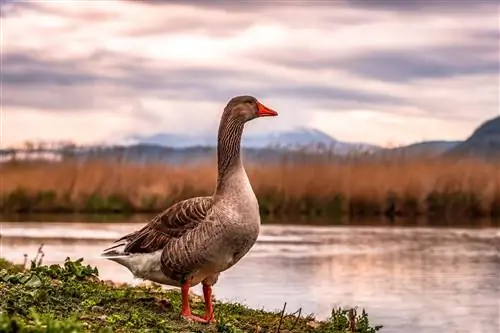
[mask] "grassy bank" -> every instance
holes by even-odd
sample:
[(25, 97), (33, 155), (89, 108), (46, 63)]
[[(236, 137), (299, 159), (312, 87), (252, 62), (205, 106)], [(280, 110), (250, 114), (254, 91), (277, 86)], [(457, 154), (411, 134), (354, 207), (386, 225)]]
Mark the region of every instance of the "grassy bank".
[[(215, 302), (215, 315), (217, 322), (211, 325), (192, 324), (179, 318), (181, 300), (178, 291), (164, 291), (156, 287), (133, 287), (125, 285), (119, 286), (98, 280), (98, 269), (82, 264), (81, 260), (73, 261), (67, 259), (64, 265), (38, 266), (33, 262), (30, 270), (23, 270), (22, 266), (12, 264), (0, 258), (0, 332), (44, 332), (48, 333), (81, 332), (218, 332), (225, 333), (248, 332), (325, 332), (338, 333), (343, 332), (374, 333), (380, 329), (371, 326), (366, 314), (356, 315), (353, 311), (339, 310), (333, 312), (331, 318), (324, 322), (315, 321), (312, 316), (304, 316), (299, 313), (287, 314), (283, 311), (271, 312), (250, 309), (239, 304)], [(191, 302), (194, 311), (201, 313), (203, 309), (203, 303), (200, 297), (194, 296)]]
[[(248, 173), (258, 198), (264, 218), (333, 218), (343, 216), (358, 217), (395, 216), (414, 217), (418, 216), (461, 217), (500, 217), (500, 166), (477, 161), (421, 160), (370, 161), (297, 163), (293, 164), (284, 162), (278, 165), (248, 166)], [(90, 162), (82, 164), (66, 162), (57, 164), (27, 163), (6, 164), (0, 167), (2, 178), (0, 212), (32, 213), (36, 212), (121, 213), (159, 212), (175, 201), (194, 196), (212, 194), (215, 181), (215, 164), (177, 167), (165, 165), (139, 165), (108, 162)]]

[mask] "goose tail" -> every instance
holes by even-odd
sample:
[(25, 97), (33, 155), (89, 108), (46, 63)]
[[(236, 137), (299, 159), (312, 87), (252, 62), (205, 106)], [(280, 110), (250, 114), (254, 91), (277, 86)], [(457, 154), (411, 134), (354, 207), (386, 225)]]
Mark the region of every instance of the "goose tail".
[(115, 259), (126, 258), (130, 257), (130, 254), (123, 251), (126, 245), (126, 242), (121, 242), (103, 250), (104, 251), (100, 254), (99, 258), (112, 260), (117, 261), (118, 261)]

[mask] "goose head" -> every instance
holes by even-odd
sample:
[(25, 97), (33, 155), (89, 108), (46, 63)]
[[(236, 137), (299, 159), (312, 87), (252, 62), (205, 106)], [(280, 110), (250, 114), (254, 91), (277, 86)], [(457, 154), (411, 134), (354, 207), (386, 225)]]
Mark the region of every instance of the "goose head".
[(258, 101), (255, 97), (251, 96), (238, 96), (231, 99), (228, 103), (225, 109), (225, 114), (227, 118), (238, 120), (244, 123), (256, 118), (263, 117), (277, 116), (279, 114), (277, 112), (267, 107)]

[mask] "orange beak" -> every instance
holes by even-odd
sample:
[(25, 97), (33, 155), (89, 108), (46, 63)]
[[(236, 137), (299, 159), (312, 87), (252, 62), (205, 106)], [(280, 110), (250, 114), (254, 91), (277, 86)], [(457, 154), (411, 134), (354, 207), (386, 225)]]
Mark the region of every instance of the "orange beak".
[(277, 116), (278, 114), (277, 112), (265, 106), (259, 102), (257, 102), (258, 111), (257, 114), (260, 117), (273, 116)]

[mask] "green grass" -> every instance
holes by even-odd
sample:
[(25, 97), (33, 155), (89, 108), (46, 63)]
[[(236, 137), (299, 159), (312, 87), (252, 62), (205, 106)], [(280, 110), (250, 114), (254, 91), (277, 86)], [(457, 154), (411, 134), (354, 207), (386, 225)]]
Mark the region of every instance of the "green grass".
[[(354, 309), (348, 310), (339, 309), (332, 312), (332, 316), (325, 322), (315, 321), (313, 317), (297, 314), (286, 314), (281, 310), (274, 312), (250, 309), (241, 304), (215, 301), (215, 324), (205, 325), (187, 322), (179, 317), (181, 300), (179, 292), (172, 290), (165, 291), (159, 287), (144, 287), (118, 286), (99, 280), (97, 269), (84, 264), (82, 259), (73, 261), (68, 258), (63, 265), (41, 266), (32, 261), (30, 269), (25, 270), (0, 258), (0, 332), (135, 332), (218, 332), (225, 333), (248, 332), (320, 332), (343, 333), (347, 332), (372, 333), (379, 331), (380, 327), (372, 327), (365, 312), (357, 316)], [(203, 309), (202, 298), (193, 296), (191, 303), (194, 312), (202, 313)]]

